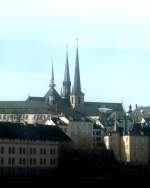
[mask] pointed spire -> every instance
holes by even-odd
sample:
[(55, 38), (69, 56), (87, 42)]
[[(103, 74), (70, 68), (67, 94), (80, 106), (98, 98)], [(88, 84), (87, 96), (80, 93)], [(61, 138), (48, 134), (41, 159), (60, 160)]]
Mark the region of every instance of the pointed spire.
[(67, 98), (70, 96), (70, 88), (71, 84), (70, 77), (69, 69), (68, 54), (68, 44), (66, 47), (66, 57), (65, 70), (64, 77), (63, 86), (62, 97)]
[(52, 69), (51, 78), (50, 85), (48, 85), (52, 88), (56, 87), (55, 86), (54, 80), (54, 76), (53, 63), (53, 58), (52, 60)]
[(77, 94), (81, 93), (81, 89), (80, 74), (79, 61), (78, 46), (78, 39), (77, 37), (77, 42), (76, 55), (75, 68), (74, 83), (73, 92), (72, 90), (73, 94)]
[(66, 45), (66, 58), (65, 71), (64, 78), (64, 82), (68, 82), (69, 81), (70, 83), (70, 76), (69, 69), (68, 56), (68, 45)]

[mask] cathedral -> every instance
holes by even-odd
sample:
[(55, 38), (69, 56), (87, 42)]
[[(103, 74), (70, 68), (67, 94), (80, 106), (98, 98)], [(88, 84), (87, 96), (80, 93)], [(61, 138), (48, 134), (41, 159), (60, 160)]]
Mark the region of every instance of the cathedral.
[(30, 96), (24, 101), (0, 101), (0, 121), (15, 121), (15, 119), (20, 118), (25, 120), (30, 123), (37, 121), (40, 119), (45, 120), (52, 116), (59, 116), (64, 115), (69, 117), (76, 118), (80, 116), (95, 118), (93, 117), (99, 117), (99, 108), (108, 108), (113, 110), (114, 112), (121, 113), (123, 112), (123, 108), (122, 103), (118, 103), (96, 102), (87, 102), (83, 99), (85, 94), (82, 91), (81, 85), (79, 61), (78, 44), (76, 50), (75, 65), (74, 82), (71, 84), (69, 68), (68, 51), (66, 53), (66, 60), (65, 65), (64, 80), (63, 80), (61, 93), (58, 93), (55, 86), (54, 77), (53, 65), (52, 64), (51, 78), (48, 91), (46, 93), (43, 97), (38, 97)]

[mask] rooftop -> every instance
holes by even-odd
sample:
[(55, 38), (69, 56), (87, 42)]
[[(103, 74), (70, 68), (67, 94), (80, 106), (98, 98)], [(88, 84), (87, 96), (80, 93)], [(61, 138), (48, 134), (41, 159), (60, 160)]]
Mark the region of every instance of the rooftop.
[(18, 123), (0, 122), (0, 138), (3, 139), (14, 139), (25, 140), (44, 141), (53, 141), (66, 142), (71, 141), (70, 139), (59, 127), (55, 126), (49, 126), (38, 124), (33, 125), (29, 124), (23, 125), (25, 124)]

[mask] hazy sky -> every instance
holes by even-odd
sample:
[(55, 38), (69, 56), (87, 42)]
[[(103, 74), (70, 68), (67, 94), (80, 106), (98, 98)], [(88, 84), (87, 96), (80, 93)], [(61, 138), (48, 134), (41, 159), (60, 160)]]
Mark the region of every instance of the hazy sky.
[(28, 93), (32, 96), (42, 96), (47, 92), (51, 74), (51, 60), (53, 56), (56, 88), (60, 91), (64, 74), (65, 57), (66, 49), (65, 47), (67, 43), (69, 47), (69, 58), (71, 78), (73, 82), (75, 61), (76, 37), (79, 37), (79, 46), (81, 81), (82, 89), (85, 94), (85, 99), (89, 101), (114, 102), (122, 102), (122, 97), (126, 108), (129, 104), (136, 105), (150, 105), (150, 11), (150, 4), (149, 0), (0, 0), (0, 82), (1, 86), (0, 93), (0, 100), (23, 100), (27, 97)]

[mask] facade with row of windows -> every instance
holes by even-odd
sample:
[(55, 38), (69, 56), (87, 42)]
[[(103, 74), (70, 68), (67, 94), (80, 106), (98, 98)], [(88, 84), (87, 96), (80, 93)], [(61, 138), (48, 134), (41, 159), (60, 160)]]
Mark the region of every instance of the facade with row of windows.
[(58, 164), (58, 143), (56, 142), (47, 142), (35, 141), (37, 142), (32, 141), (12, 140), (4, 139), (0, 139), (0, 167), (20, 167), (18, 166), (27, 167), (48, 167), (53, 168), (57, 166)]
[(47, 168), (52, 169), (58, 167), (59, 163), (60, 152), (60, 148), (63, 143), (69, 142), (71, 141), (63, 132), (60, 128), (43, 125), (27, 125), (10, 123), (6, 123), (2, 122), (4, 123), (0, 123), (0, 168), (39, 168), (37, 169), (44, 168), (42, 169)]

